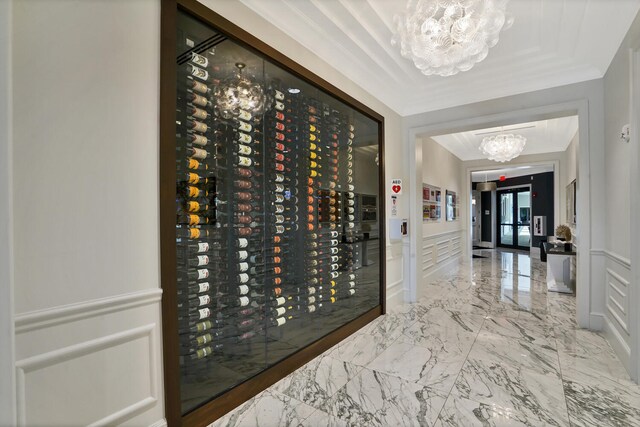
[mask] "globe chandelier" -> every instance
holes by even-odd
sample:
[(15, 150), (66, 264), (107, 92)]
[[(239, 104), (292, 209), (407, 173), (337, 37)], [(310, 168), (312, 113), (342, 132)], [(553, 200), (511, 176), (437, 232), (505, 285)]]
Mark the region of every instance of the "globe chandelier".
[(513, 23), (513, 17), (506, 12), (507, 0), (409, 0), (404, 14), (394, 16), (395, 33), (391, 43), (400, 46), (401, 56), (412, 60), (417, 68), (425, 75), (451, 76), (461, 71), (468, 71), (477, 63), (485, 59), (490, 48), (498, 43), (500, 31), (508, 29)]
[(507, 162), (519, 156), (522, 152), (526, 143), (526, 139), (522, 135), (506, 134), (501, 134), (484, 137), (480, 145), (479, 149), (488, 159), (500, 162)]
[(262, 86), (255, 81), (253, 81), (243, 74), (246, 64), (240, 62), (235, 64), (238, 71), (230, 78), (223, 80), (220, 85), (216, 88), (215, 94), (217, 106), (222, 117), (225, 118), (230, 118), (238, 115), (239, 110), (244, 110), (254, 114), (261, 114), (265, 105), (266, 98)]

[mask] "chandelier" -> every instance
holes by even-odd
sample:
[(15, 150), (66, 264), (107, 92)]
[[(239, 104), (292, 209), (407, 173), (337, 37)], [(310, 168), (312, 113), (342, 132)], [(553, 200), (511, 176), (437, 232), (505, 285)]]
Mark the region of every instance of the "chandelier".
[(491, 160), (499, 162), (504, 162), (509, 161), (519, 156), (522, 152), (526, 143), (526, 138), (520, 135), (508, 134), (499, 134), (483, 138), (479, 148), (481, 152)]
[(244, 63), (235, 63), (238, 70), (236, 74), (230, 78), (223, 80), (217, 88), (215, 92), (216, 102), (220, 113), (223, 118), (229, 118), (233, 116), (237, 116), (240, 110), (244, 110), (254, 114), (260, 114), (264, 107), (266, 101), (264, 91), (261, 85), (256, 82), (252, 81), (242, 73), (246, 66)]
[(437, 74), (443, 76), (450, 76), (469, 69), (486, 58), (489, 49), (497, 44), (500, 31), (508, 29), (513, 23), (513, 18), (506, 13), (506, 6), (509, 0), (409, 0), (404, 14), (394, 16), (395, 33), (391, 44), (399, 44), (402, 56), (413, 60), (414, 64), (425, 75)]

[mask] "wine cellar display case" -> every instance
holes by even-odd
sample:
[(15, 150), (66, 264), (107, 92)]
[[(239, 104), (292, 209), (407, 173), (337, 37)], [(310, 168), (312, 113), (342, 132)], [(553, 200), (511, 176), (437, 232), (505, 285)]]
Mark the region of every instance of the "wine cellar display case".
[(163, 292), (163, 337), (166, 415), (169, 426), (209, 424), (385, 312), (384, 125), (383, 117), (195, 0), (170, 0), (162, 2), (161, 59), (160, 164), (161, 277)]

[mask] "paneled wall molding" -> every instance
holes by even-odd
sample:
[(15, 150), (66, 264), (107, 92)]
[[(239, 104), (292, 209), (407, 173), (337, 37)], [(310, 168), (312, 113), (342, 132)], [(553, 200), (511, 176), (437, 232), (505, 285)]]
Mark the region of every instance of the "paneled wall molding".
[(631, 268), (631, 260), (613, 251), (607, 250), (603, 251), (607, 257), (608, 258), (616, 262), (630, 270)]
[(119, 424), (144, 412), (158, 404), (157, 355), (160, 349), (156, 338), (158, 323), (151, 323), (120, 332), (39, 354), (16, 361), (16, 382), (18, 409), (18, 425), (22, 426), (31, 424), (27, 414), (28, 375), (37, 371), (53, 367), (66, 362), (80, 360), (85, 356), (91, 355), (144, 338), (148, 339), (148, 387), (149, 395), (142, 398), (114, 412), (91, 423), (90, 426), (102, 426)]
[(402, 250), (403, 244), (402, 240), (397, 242), (389, 243), (386, 244), (386, 260), (389, 261), (399, 258), (402, 258)]
[(457, 259), (462, 252), (462, 235), (465, 230), (456, 230), (427, 236), (424, 237), (420, 246), (422, 248), (421, 253), (421, 261), (419, 265), (422, 280), (432, 277), (436, 277), (437, 273), (444, 269), (448, 265), (450, 261)]
[(17, 315), (15, 319), (15, 326), (17, 334), (61, 324), (124, 310), (136, 307), (160, 302), (162, 295), (162, 289), (158, 288), (154, 288), (145, 290), (103, 298), (77, 303), (65, 305), (37, 311), (29, 312)]
[(397, 297), (398, 295), (403, 293), (404, 291), (403, 285), (404, 279), (402, 276), (400, 279), (393, 282), (388, 285), (387, 290), (387, 299), (393, 299)]
[(434, 238), (452, 235), (463, 232), (465, 231), (461, 229), (457, 229), (457, 230), (448, 231), (439, 233), (424, 235), (423, 237), (423, 241)]
[(631, 354), (631, 350), (629, 345), (609, 318), (605, 317), (603, 320), (604, 325), (603, 328), (604, 334), (608, 341), (627, 370), (629, 370), (629, 365)]

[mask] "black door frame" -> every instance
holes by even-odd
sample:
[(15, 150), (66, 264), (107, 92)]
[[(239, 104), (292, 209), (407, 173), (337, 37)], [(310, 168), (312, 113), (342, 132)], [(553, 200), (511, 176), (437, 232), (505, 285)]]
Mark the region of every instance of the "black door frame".
[[(496, 192), (496, 220), (497, 224), (496, 231), (496, 245), (499, 247), (521, 250), (530, 251), (531, 241), (530, 239), (529, 246), (518, 246), (518, 226), (527, 225), (527, 223), (520, 223), (519, 218), (518, 193), (529, 192), (530, 196), (530, 200), (528, 224), (531, 236), (531, 215), (532, 209), (531, 186), (528, 185), (524, 186), (520, 186), (504, 188), (498, 188)], [(501, 219), (502, 205), (501, 194), (513, 193), (513, 204), (512, 206), (514, 219), (513, 224), (502, 223)], [(501, 229), (503, 225), (511, 225), (513, 228), (513, 244), (510, 245), (502, 243), (501, 236)]]

